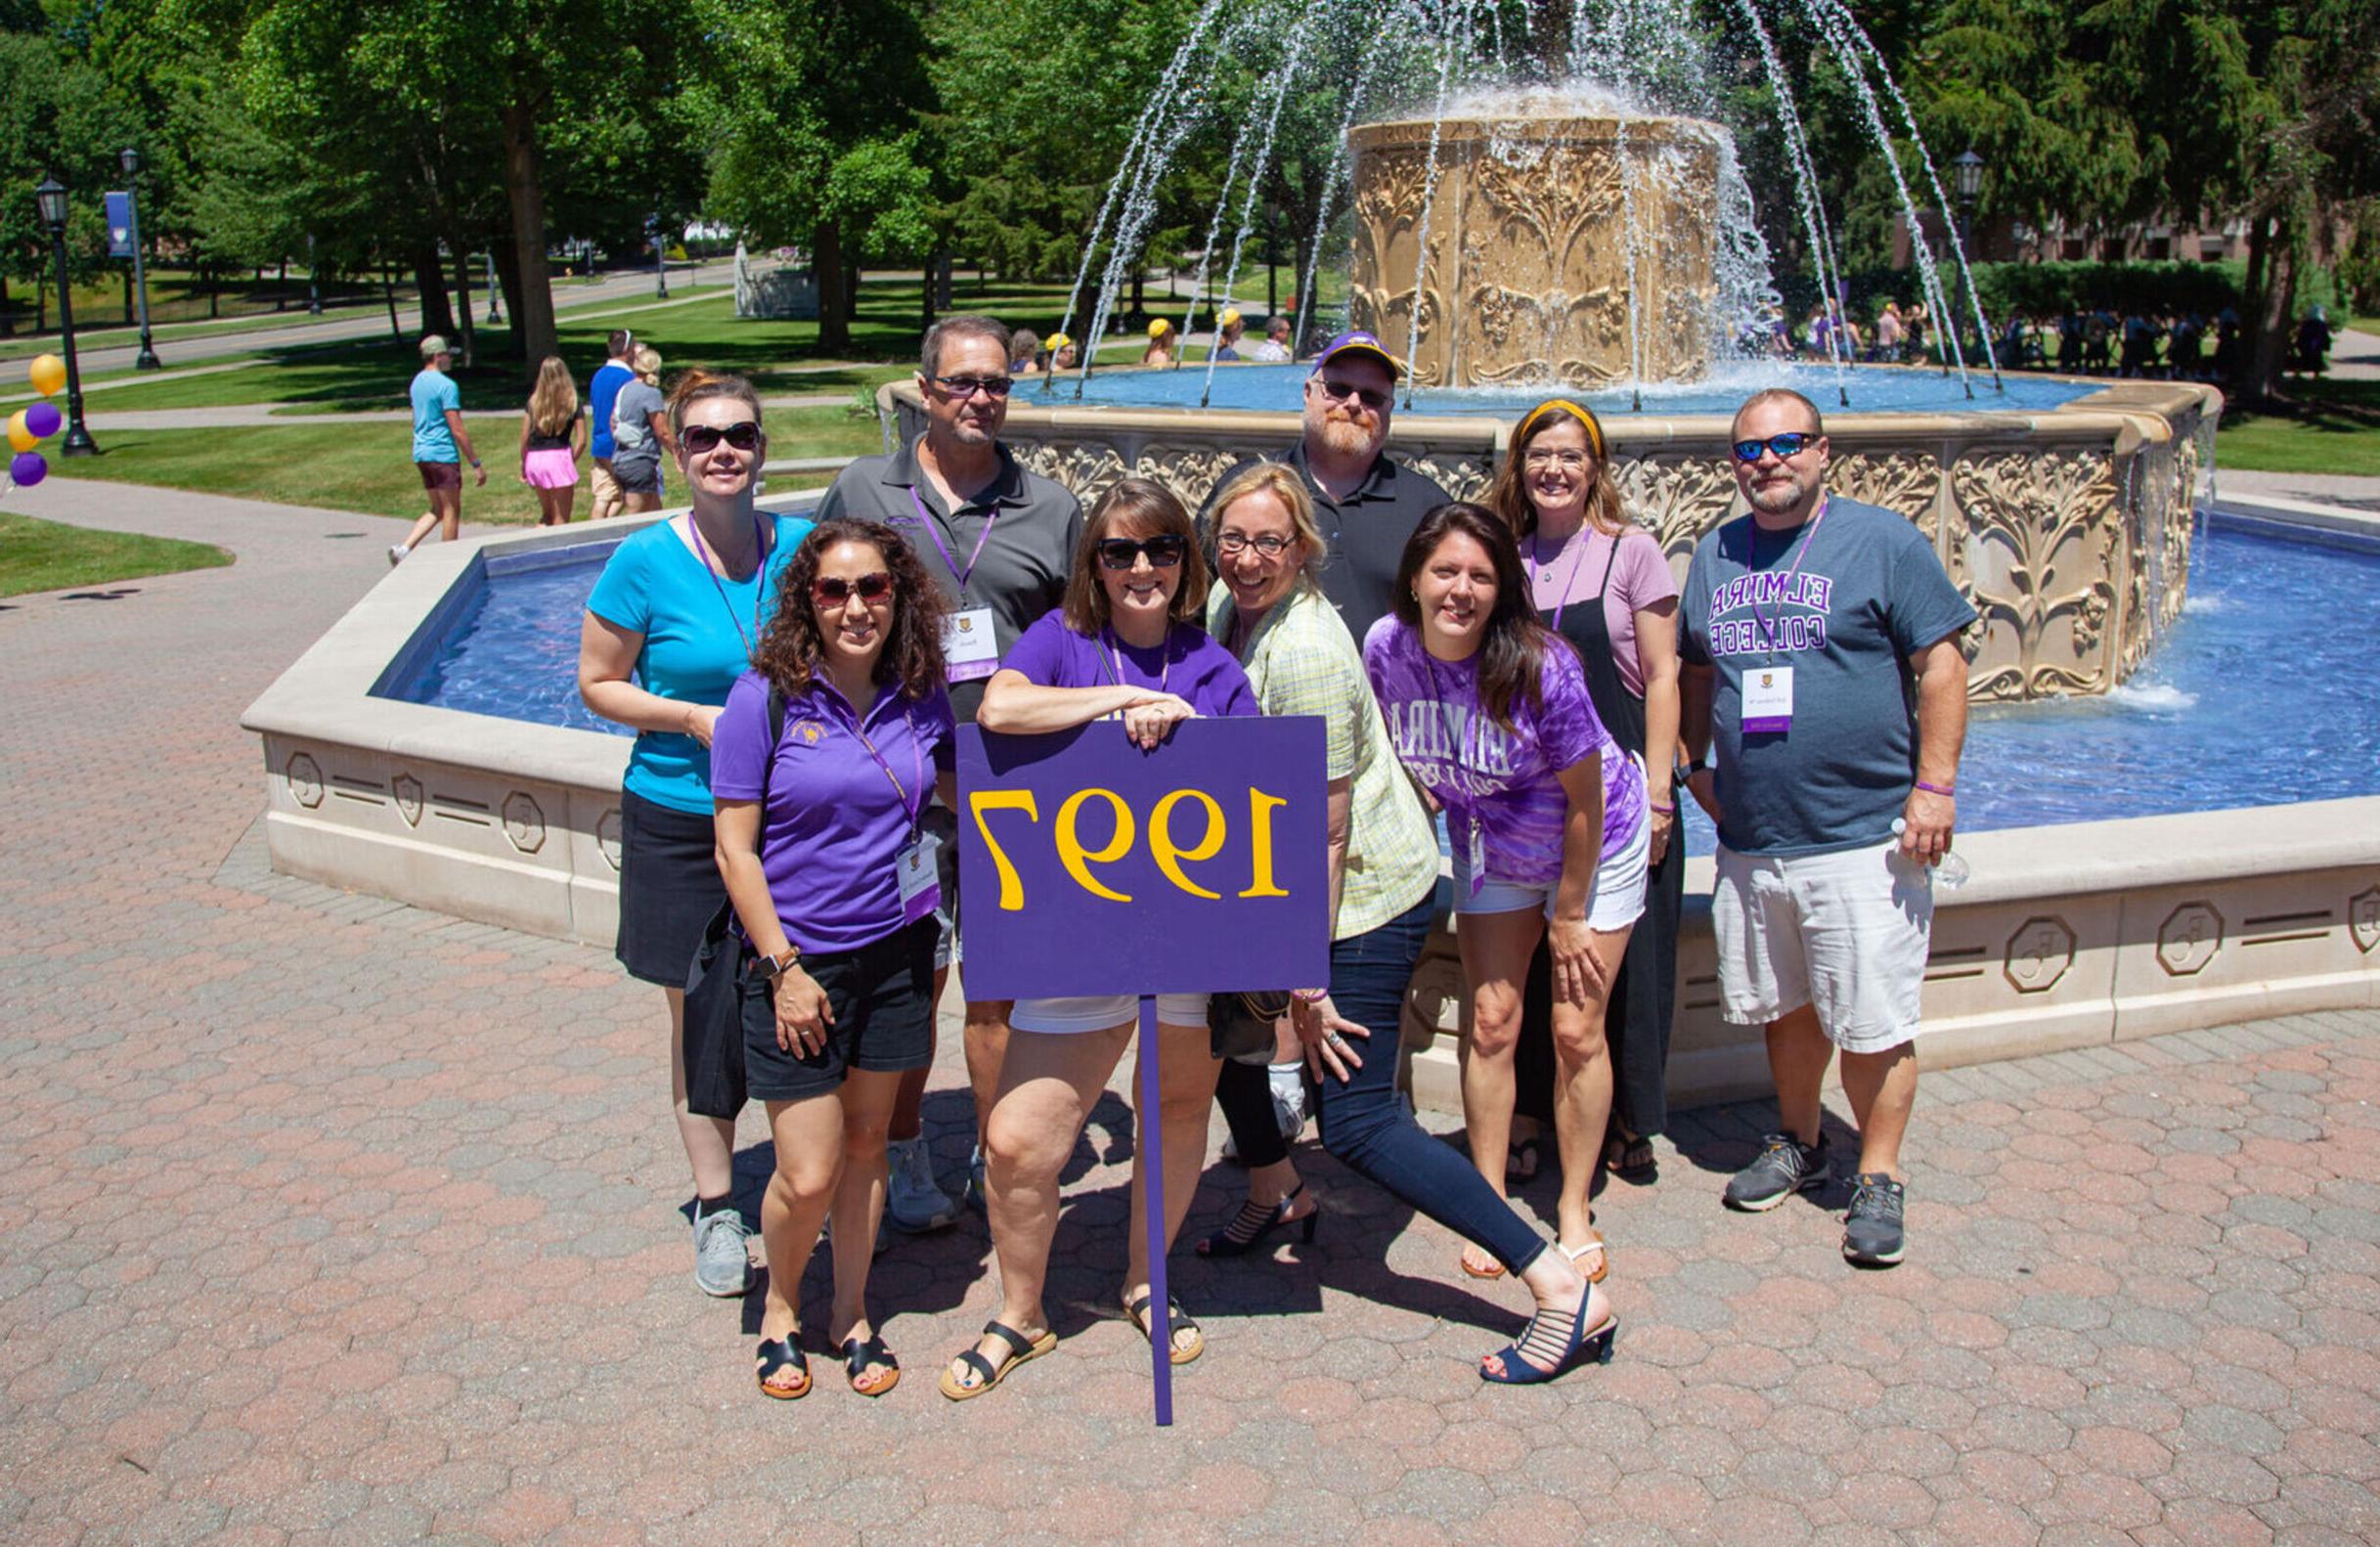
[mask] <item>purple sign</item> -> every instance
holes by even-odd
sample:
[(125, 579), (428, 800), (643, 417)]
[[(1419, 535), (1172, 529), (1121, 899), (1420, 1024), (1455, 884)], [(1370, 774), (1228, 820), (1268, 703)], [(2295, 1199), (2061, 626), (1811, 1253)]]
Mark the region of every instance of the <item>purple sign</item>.
[(1317, 718), (1204, 718), (1182, 723), (1155, 752), (1142, 752), (1113, 720), (1048, 735), (1003, 736), (963, 726), (958, 742), (960, 885), (969, 996), (1002, 998), (1320, 987), (1329, 977), (1324, 724)]
[(104, 205), (109, 234), (109, 257), (128, 257), (133, 256), (131, 196), (126, 192), (109, 192), (104, 194)]

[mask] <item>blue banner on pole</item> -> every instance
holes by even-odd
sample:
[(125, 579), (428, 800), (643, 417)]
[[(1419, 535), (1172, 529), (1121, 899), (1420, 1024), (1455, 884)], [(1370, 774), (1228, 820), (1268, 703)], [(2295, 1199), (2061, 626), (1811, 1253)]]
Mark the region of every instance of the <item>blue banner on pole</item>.
[(133, 219), (130, 194), (126, 192), (109, 192), (104, 195), (105, 211), (109, 234), (109, 257), (127, 258), (133, 256)]

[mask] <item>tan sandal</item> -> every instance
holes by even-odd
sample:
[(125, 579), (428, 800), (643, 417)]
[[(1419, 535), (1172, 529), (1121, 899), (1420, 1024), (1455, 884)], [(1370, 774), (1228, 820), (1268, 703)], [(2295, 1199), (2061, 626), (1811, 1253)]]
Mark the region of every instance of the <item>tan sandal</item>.
[(1471, 1253), (1475, 1248), (1467, 1246), (1458, 1258), (1458, 1263), (1463, 1273), (1472, 1278), (1482, 1280), (1496, 1280), (1506, 1275), (1506, 1269), (1502, 1263), (1490, 1258), (1488, 1267), (1483, 1270), (1473, 1266)]
[[(992, 1390), (1016, 1367), (1054, 1350), (1059, 1341), (1054, 1332), (1046, 1330), (1031, 1338), (995, 1320), (986, 1323), (984, 1335), (997, 1339), (1008, 1346), (1009, 1353), (996, 1366), (972, 1347), (958, 1355), (943, 1370), (939, 1384), (944, 1395), (953, 1401), (970, 1400)], [(980, 1384), (968, 1388), (954, 1379), (953, 1367), (964, 1365), (981, 1376)]]

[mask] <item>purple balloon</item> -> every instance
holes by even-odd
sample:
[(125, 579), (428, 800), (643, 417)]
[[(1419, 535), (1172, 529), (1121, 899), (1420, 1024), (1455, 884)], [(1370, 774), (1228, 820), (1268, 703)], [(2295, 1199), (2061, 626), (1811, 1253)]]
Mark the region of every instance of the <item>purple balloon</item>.
[(32, 404), (24, 410), (26, 429), (37, 438), (45, 439), (59, 430), (63, 421), (58, 407), (43, 400)]
[(30, 487), (38, 484), (46, 477), (49, 467), (45, 458), (37, 450), (17, 454), (10, 463), (10, 476), (18, 487)]

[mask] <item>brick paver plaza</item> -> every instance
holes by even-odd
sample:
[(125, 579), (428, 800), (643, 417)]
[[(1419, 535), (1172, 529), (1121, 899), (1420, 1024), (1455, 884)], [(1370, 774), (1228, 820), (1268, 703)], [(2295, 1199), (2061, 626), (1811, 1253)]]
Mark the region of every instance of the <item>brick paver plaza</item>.
[[(743, 1542), (2343, 1542), (2380, 1538), (2380, 1016), (2320, 1014), (1927, 1078), (1912, 1141), (1910, 1262), (1863, 1275), (1838, 1257), (1840, 1196), (1736, 1217), (1716, 1198), (1770, 1115), (1754, 1104), (1689, 1114), (1662, 1147), (1660, 1183), (1604, 1195), (1621, 1331), (1614, 1364), (1531, 1391), (1483, 1387), (1475, 1360), (1520, 1329), (1526, 1296), (1460, 1276), (1454, 1239), (1313, 1153), (1327, 1217), (1318, 1245), (1231, 1264), (1176, 1257), (1176, 1283), (1211, 1346), (1178, 1379), (1176, 1428), (1151, 1429), (1146, 1346), (1112, 1308), (1124, 1253), (1125, 1108), (1103, 1106), (1070, 1174), (1052, 1289), (1063, 1348), (981, 1402), (947, 1403), (933, 1377), (992, 1307), (981, 1219), (883, 1256), (873, 1299), (907, 1377), (881, 1402), (859, 1398), (815, 1352), (816, 1391), (794, 1405), (763, 1400), (749, 1371), (758, 1309), (694, 1291), (656, 997), (604, 955), (272, 876), (262, 862), (260, 759), (238, 712), (377, 576), (393, 522), (54, 481), (11, 508), (226, 543), (238, 566), (0, 605), (0, 1539), (11, 1543)], [(947, 1044), (930, 1108), (939, 1166), (954, 1179), (967, 1143), (955, 1050)], [(1216, 1228), (1240, 1180), (1215, 1164), (1189, 1228)], [(739, 1172), (750, 1203), (769, 1163), (753, 1114)]]

